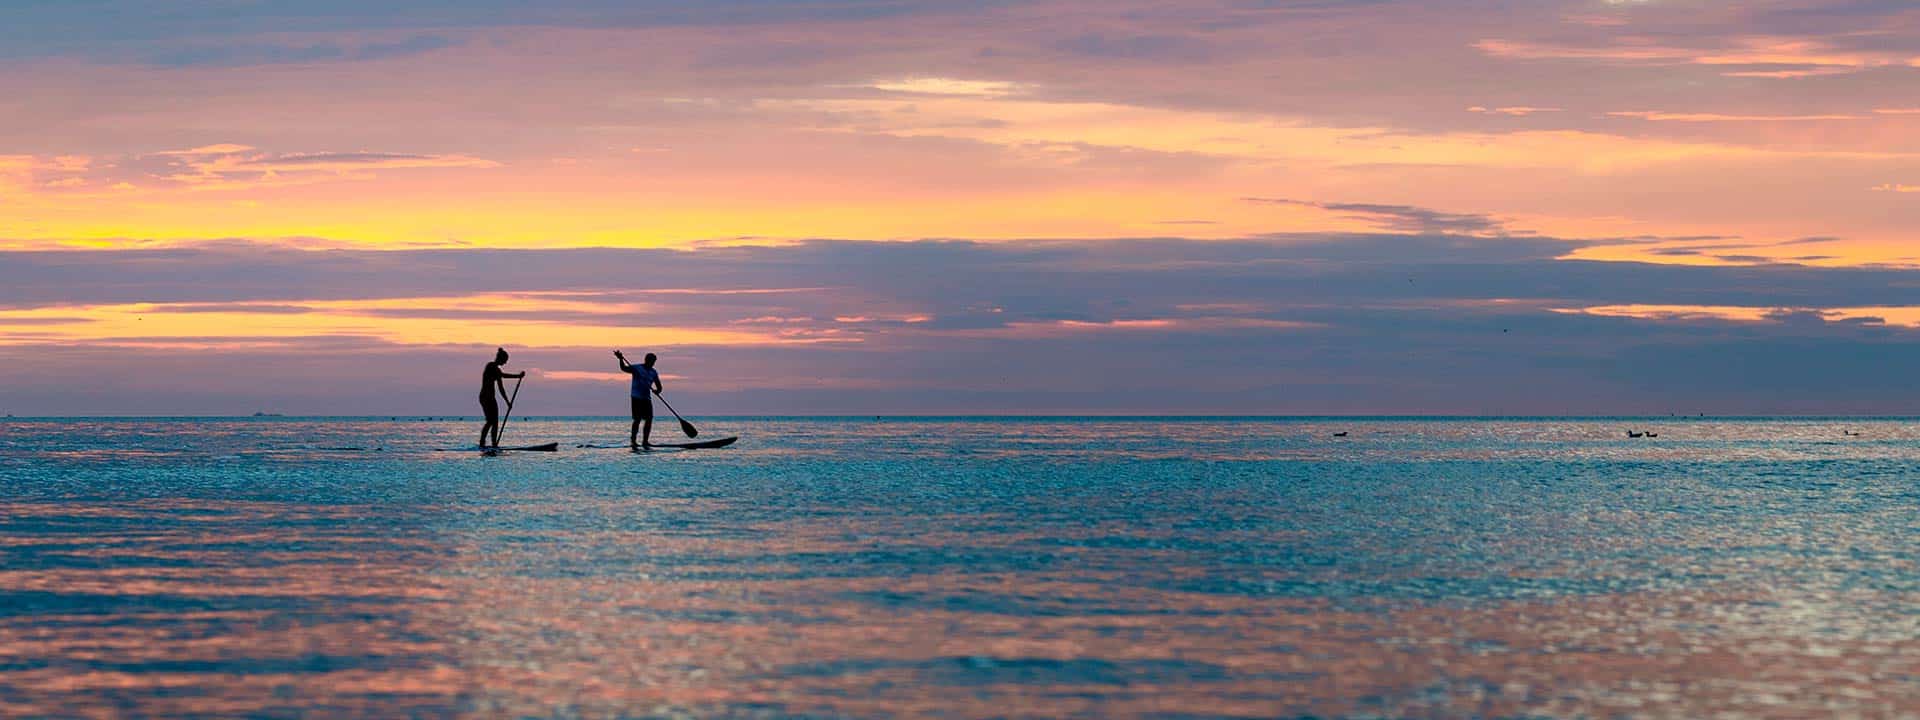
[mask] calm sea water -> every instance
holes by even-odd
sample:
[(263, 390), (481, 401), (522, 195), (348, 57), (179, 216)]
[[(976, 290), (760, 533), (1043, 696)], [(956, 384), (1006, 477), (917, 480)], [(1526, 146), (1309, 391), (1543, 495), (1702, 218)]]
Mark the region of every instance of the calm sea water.
[(562, 453), (491, 456), (440, 450), (472, 443), (472, 421), (260, 419), (0, 421), (0, 716), (844, 717), (1727, 716), (1916, 715), (1920, 702), (1920, 423), (1894, 420), (1413, 420), (707, 419), (702, 436), (742, 435), (729, 450), (641, 455), (573, 446), (624, 440), (620, 420), (514, 420), (507, 443), (562, 442)]

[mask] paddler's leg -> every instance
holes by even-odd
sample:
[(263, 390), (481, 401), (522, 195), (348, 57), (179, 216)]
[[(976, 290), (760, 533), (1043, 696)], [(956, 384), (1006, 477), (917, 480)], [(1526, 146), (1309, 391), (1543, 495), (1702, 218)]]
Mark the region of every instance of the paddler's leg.
[[(496, 417), (492, 424), (493, 429), (491, 446), (498, 449), (500, 442), (500, 437), (503, 431), (503, 427)], [(496, 414), (497, 416), (497, 404), (496, 407)], [(509, 404), (509, 410), (512, 407)]]
[(640, 446), (637, 439), (642, 420), (641, 398), (630, 398), (630, 411), (632, 422), (630, 427), (629, 440), (630, 448), (637, 450)]
[(642, 447), (650, 447), (650, 435), (653, 422), (653, 410), (651, 397), (637, 398), (635, 403), (640, 406), (635, 409), (644, 412), (644, 418), (642, 426)]
[(498, 407), (490, 392), (480, 395), (480, 401), (485, 419), (480, 434), (478, 445), (484, 448), (491, 444), (497, 446), (498, 424)]

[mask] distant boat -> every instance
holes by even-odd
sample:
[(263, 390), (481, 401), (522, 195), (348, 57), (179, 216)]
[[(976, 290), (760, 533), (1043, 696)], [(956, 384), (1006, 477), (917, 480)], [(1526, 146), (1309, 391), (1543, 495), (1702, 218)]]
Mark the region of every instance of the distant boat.
[(1633, 431), (1629, 430), (1627, 434), (1629, 438), (1641, 438), (1646, 436), (1646, 433)]
[(1333, 433), (1333, 437), (1346, 437), (1350, 434), (1346, 431), (1339, 432)]
[(283, 417), (284, 415), (277, 413), (255, 412), (252, 417)]

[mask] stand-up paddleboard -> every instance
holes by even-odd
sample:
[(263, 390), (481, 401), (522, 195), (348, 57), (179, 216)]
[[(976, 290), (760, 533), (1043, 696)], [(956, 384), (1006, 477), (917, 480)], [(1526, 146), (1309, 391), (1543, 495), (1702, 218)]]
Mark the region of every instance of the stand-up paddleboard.
[(738, 437), (731, 436), (723, 438), (705, 441), (681, 443), (654, 443), (646, 448), (638, 449), (633, 452), (647, 452), (651, 450), (689, 450), (723, 448), (731, 445), (738, 441)]
[(558, 452), (558, 443), (549, 443), (547, 444), (530, 446), (495, 448), (486, 448), (482, 450), (483, 454), (497, 454), (503, 452)]

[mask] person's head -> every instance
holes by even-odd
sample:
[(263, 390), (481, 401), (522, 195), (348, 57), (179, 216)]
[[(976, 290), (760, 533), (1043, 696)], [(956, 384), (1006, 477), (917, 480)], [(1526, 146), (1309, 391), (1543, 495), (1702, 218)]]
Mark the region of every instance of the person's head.
[(508, 362), (509, 354), (502, 348), (497, 348), (494, 358), (494, 362), (497, 364), (504, 364)]
[(647, 353), (644, 357), (643, 364), (649, 367), (653, 366), (655, 364), (657, 357), (654, 353)]

